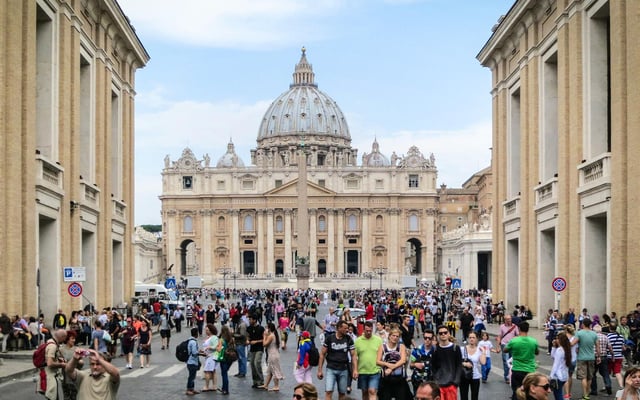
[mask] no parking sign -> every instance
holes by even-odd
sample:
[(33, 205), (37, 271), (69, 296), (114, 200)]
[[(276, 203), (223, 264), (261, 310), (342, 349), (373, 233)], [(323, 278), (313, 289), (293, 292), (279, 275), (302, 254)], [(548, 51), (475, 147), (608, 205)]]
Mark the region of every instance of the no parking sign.
[(565, 279), (561, 277), (557, 277), (553, 279), (552, 284), (553, 289), (557, 292), (561, 292), (565, 290), (567, 285), (567, 283)]
[(73, 297), (77, 297), (81, 295), (82, 293), (82, 285), (76, 282), (72, 282), (68, 287), (68, 293)]

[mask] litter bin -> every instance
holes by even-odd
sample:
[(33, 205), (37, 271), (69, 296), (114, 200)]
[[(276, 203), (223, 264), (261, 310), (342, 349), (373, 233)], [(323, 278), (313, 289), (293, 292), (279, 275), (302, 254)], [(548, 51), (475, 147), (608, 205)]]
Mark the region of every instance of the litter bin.
[(364, 314), (363, 316), (359, 316), (357, 319), (357, 335), (360, 336), (363, 334), (364, 328), (365, 319)]

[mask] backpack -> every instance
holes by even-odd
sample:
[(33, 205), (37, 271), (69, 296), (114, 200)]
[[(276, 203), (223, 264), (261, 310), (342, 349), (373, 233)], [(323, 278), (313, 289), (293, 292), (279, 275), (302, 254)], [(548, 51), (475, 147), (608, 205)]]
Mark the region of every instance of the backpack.
[(32, 356), (33, 365), (37, 368), (44, 368), (46, 365), (46, 349), (47, 345), (51, 343), (56, 343), (52, 341), (46, 341), (38, 346), (36, 350), (34, 352)]
[(182, 342), (177, 346), (176, 347), (175, 355), (178, 361), (185, 362), (189, 361), (188, 360), (190, 355), (188, 346), (190, 341), (195, 339), (190, 338)]
[(311, 346), (308, 352), (308, 361), (310, 366), (314, 367), (318, 366), (319, 362), (320, 354), (319, 356), (319, 351), (316, 346), (312, 343), (311, 342)]

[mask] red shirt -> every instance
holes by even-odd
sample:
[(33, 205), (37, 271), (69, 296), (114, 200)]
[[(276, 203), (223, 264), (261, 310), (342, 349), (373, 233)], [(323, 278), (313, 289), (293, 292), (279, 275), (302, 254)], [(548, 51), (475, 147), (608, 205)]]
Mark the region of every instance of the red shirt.
[(368, 320), (373, 320), (375, 315), (375, 313), (373, 305), (371, 303), (367, 305), (365, 312), (365, 319)]

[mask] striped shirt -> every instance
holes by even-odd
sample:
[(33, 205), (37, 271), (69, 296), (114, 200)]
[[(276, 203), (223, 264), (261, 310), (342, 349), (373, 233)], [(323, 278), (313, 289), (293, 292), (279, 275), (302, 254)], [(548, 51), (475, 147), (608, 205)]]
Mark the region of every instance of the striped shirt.
[(623, 353), (623, 349), (625, 342), (625, 340), (623, 336), (616, 332), (608, 333), (608, 339), (613, 351), (613, 359), (624, 359)]

